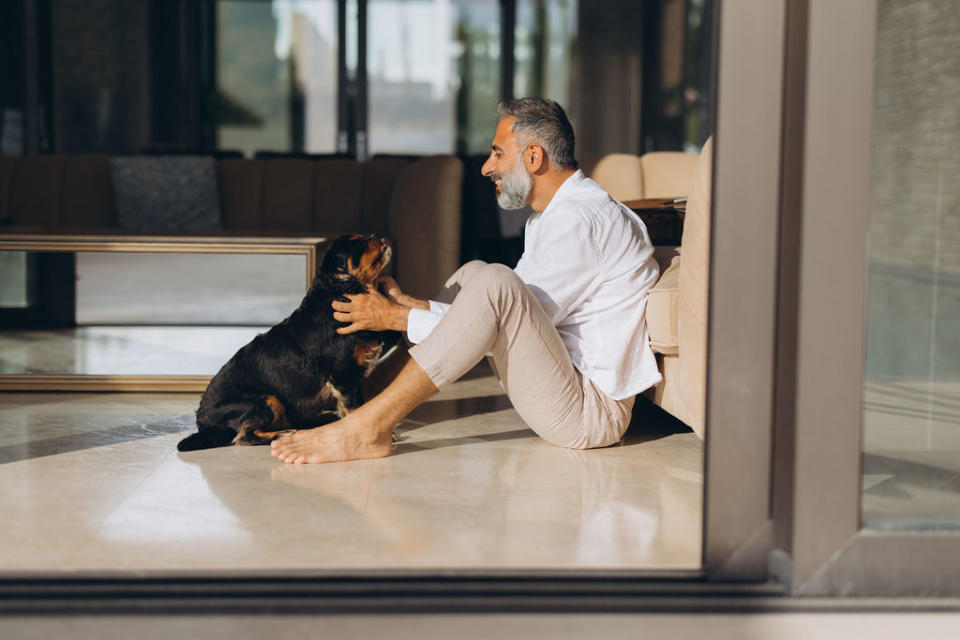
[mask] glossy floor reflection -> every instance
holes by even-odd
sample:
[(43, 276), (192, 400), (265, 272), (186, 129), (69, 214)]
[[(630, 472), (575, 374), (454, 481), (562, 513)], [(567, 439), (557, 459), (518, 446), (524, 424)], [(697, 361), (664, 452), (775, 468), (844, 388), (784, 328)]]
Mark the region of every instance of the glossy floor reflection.
[(164, 375), (214, 375), (237, 350), (269, 327), (191, 326), (85, 326), (67, 329), (35, 330), (0, 330), (0, 374), (14, 375), (39, 374), (159, 376)]
[(179, 454), (174, 445), (192, 426), (196, 394), (0, 394), (0, 507), (5, 523), (0, 532), (0, 565), (8, 571), (89, 570), (147, 570), (450, 567), (563, 567), (692, 568), (699, 566), (703, 444), (691, 433), (654, 433), (651, 427), (635, 424), (623, 445), (589, 452), (552, 447), (525, 428), (492, 377), (480, 371), (440, 393), (400, 425), (395, 453), (386, 459), (327, 465), (290, 467), (276, 461), (265, 447), (235, 447)]
[(865, 387), (864, 406), (865, 427), (862, 514), (864, 527), (874, 529), (934, 530), (960, 528), (960, 382), (868, 381)]

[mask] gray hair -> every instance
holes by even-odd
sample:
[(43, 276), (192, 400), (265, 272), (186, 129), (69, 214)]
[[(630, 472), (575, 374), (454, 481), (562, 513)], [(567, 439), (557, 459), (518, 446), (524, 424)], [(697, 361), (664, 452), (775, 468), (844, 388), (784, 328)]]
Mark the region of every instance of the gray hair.
[(552, 164), (561, 169), (576, 169), (578, 164), (575, 158), (575, 137), (573, 128), (562, 107), (555, 101), (539, 98), (522, 98), (500, 102), (497, 108), (498, 121), (508, 117), (513, 117), (515, 121), (512, 127), (523, 147), (534, 141), (541, 146)]

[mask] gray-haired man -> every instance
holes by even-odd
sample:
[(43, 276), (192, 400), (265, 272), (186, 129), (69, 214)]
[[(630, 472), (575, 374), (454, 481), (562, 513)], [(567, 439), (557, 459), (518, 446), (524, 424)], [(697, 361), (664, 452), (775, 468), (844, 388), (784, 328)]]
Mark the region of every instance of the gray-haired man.
[(553, 101), (529, 98), (502, 103), (498, 108), (499, 121), (490, 154), (481, 171), (496, 183), (500, 206), (516, 210), (529, 203), (534, 213), (527, 222), (524, 253), (515, 270), (496, 264), (471, 261), (452, 275), (436, 301), (420, 300), (404, 294), (395, 281), (384, 277), (379, 290), (350, 297), (350, 303), (334, 302), (334, 317), (349, 324), (339, 331), (404, 330), (413, 344), (403, 368), (383, 391), (340, 421), (314, 429), (298, 431), (273, 443), (273, 455), (288, 463), (314, 463), (387, 456), (392, 449), (392, 429), (401, 419), (445, 385), (456, 380), (489, 354), (494, 371), (519, 415), (533, 431), (555, 445), (577, 448), (602, 447), (619, 441), (628, 424), (635, 395), (660, 381), (645, 325), (645, 297), (659, 275), (646, 228), (636, 215), (582, 175), (574, 156), (574, 132), (562, 108)]

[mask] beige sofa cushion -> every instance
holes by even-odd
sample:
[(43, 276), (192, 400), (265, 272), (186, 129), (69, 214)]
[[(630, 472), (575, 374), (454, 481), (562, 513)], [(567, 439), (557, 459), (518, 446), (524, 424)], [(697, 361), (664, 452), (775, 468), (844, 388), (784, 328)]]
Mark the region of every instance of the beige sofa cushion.
[(388, 216), (391, 197), (401, 175), (413, 161), (407, 157), (389, 156), (375, 156), (363, 163), (363, 174), (362, 189), (363, 197), (361, 205), (361, 228), (364, 232), (371, 233), (388, 234), (389, 230)]
[(432, 297), (460, 265), (461, 219), (461, 194), (463, 179), (463, 164), (458, 158), (447, 155), (435, 155), (423, 158), (408, 166), (401, 175), (392, 194), (388, 217), (389, 235), (394, 244), (394, 264), (399, 283), (405, 290), (418, 297)]
[(264, 161), (262, 188), (262, 208), (261, 219), (264, 227), (272, 230), (308, 232), (312, 225), (313, 211), (314, 161), (300, 158), (272, 158)]
[(649, 152), (640, 157), (643, 177), (643, 198), (667, 198), (688, 196), (698, 158), (697, 154), (680, 152), (665, 152)]
[(17, 162), (12, 178), (9, 197), (10, 217), (14, 225), (33, 227), (56, 227), (60, 221), (60, 198), (63, 164), (63, 156), (25, 156)]
[(633, 154), (621, 153), (614, 153), (601, 156), (589, 157), (580, 163), (584, 174), (596, 182), (615, 199), (619, 201), (630, 201), (644, 198), (644, 187), (642, 166), (640, 157)]
[(662, 375), (662, 380), (654, 389), (652, 399), (659, 407), (678, 418), (682, 412), (682, 391), (680, 378), (679, 363), (680, 359), (678, 355), (657, 354), (656, 357), (659, 369)]
[(338, 158), (317, 160), (314, 175), (313, 229), (330, 234), (341, 233), (352, 233), (358, 231), (361, 225), (362, 177), (362, 164), (352, 159), (343, 159)]
[(709, 281), (711, 212), (712, 154), (713, 141), (712, 136), (705, 144), (698, 159), (693, 182), (690, 188), (682, 238), (682, 259), (679, 270), (679, 297), (678, 310), (680, 387), (683, 395), (679, 418), (688, 424), (702, 439), (705, 434), (708, 287)]
[(678, 326), (678, 308), (680, 259), (678, 255), (663, 273), (658, 281), (648, 293), (646, 315), (647, 324), (651, 346), (655, 353), (671, 355), (677, 354), (679, 349)]
[(221, 212), (223, 228), (233, 230), (258, 230), (264, 227), (261, 212), (264, 161), (255, 159), (233, 158), (218, 160), (218, 170)]
[(114, 200), (110, 161), (106, 156), (94, 155), (69, 155), (64, 157), (60, 199), (61, 207), (59, 225), (68, 228), (82, 228), (105, 229), (115, 226)]

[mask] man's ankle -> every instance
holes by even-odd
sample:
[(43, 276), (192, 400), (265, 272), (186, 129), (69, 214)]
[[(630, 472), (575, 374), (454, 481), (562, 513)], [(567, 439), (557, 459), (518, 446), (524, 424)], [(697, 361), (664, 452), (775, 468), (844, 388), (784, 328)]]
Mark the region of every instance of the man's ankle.
[(379, 445), (385, 442), (392, 442), (393, 436), (392, 437), (393, 429), (392, 427), (389, 429), (375, 429), (365, 430), (358, 434), (358, 437), (362, 444), (370, 446)]
[(379, 444), (385, 441), (392, 441), (392, 436), (395, 426), (394, 422), (387, 420), (375, 420), (370, 424), (365, 425), (355, 432), (356, 437), (365, 445), (374, 445)]

